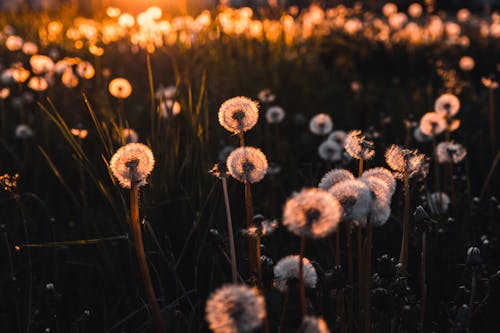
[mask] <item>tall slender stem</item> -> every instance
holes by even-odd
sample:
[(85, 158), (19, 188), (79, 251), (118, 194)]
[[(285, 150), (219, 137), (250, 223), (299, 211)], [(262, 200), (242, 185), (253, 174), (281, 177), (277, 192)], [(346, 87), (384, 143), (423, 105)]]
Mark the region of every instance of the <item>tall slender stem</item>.
[(490, 88), (489, 89), (489, 95), (488, 93), (489, 99), (489, 137), (490, 141), (491, 155), (494, 156), (496, 150), (495, 143), (495, 124), (494, 103), (494, 89)]
[(363, 159), (359, 159), (358, 170), (358, 176), (361, 177), (363, 172), (364, 161)]
[(402, 266), (404, 272), (407, 273), (408, 261), (408, 252), (409, 230), (409, 219), (410, 201), (409, 178), (408, 173), (405, 169), (403, 177), (404, 179), (404, 204), (403, 221), (402, 240), (400, 254), (400, 262)]
[[(258, 234), (257, 235), (249, 237), (248, 246), (248, 254), (250, 274), (253, 275), (257, 272), (258, 284), (260, 285), (262, 281), (262, 277), (260, 261), (260, 238)], [(246, 218), (247, 228), (253, 227), (253, 216), (254, 216), (250, 183), (247, 181), (244, 182), (245, 194), (245, 198)]]
[(287, 289), (282, 305), (282, 310), (280, 318), (279, 329), (278, 333), (285, 333), (283, 330), (284, 322), (285, 324), (287, 306), (288, 306), (289, 293), (288, 289)]
[(165, 327), (155, 293), (146, 260), (143, 243), (139, 220), (139, 193), (138, 184), (132, 180), (130, 196), (131, 222), (135, 240), (136, 250), (141, 276), (146, 292), (153, 318), (153, 322), (154, 332), (159, 333), (165, 333)]
[(372, 251), (373, 225), (370, 218), (368, 218), (366, 228), (365, 254), (366, 252), (365, 259), (365, 290), (364, 294), (365, 298), (365, 327), (366, 333), (371, 332), (371, 296), (370, 292), (371, 284), (371, 259)]
[(358, 277), (358, 306), (359, 312), (358, 317), (359, 327), (358, 332), (364, 332), (364, 326), (365, 322), (364, 321), (366, 309), (364, 307), (364, 297), (365, 292), (364, 273), (364, 257), (362, 249), (362, 228), (361, 224), (356, 225), (356, 230), (357, 242), (356, 240), (358, 259), (357, 257)]
[(305, 316), (307, 315), (307, 309), (305, 293), (304, 276), (304, 272), (303, 261), (305, 250), (306, 242), (306, 238), (302, 236), (300, 244), (299, 265), (299, 285), (298, 283), (302, 315)]
[(340, 268), (341, 264), (341, 247), (340, 228), (336, 228), (338, 229), (335, 232), (335, 266)]
[(238, 275), (236, 263), (236, 256), (234, 238), (233, 230), (232, 225), (232, 220), (227, 185), (227, 181), (225, 173), (221, 176), (222, 182), (224, 195), (224, 199), (226, 212), (227, 225), (228, 229), (228, 234), (230, 249), (232, 281), (236, 285)]
[(351, 230), (350, 222), (346, 221), (345, 223), (346, 237), (347, 262), (348, 290), (347, 306), (348, 310), (347, 312), (348, 318), (348, 332), (351, 333), (353, 330), (353, 301), (354, 297), (353, 292), (353, 264), (352, 245)]
[(422, 233), (421, 256), (421, 302), (420, 315), (420, 319), (422, 323), (424, 322), (426, 307), (427, 290), (426, 277), (426, 242), (426, 232), (425, 229)]

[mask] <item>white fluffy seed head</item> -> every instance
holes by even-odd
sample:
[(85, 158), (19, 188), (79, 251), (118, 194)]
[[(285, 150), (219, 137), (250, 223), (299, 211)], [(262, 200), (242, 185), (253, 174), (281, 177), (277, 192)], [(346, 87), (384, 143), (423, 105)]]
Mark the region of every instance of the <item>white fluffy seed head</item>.
[(146, 184), (146, 180), (147, 178), (154, 168), (155, 162), (154, 156), (150, 148), (143, 144), (139, 143), (130, 143), (124, 146), (123, 146), (113, 155), (109, 164), (113, 175), (119, 182), (122, 187), (127, 188), (131, 188), (131, 182), (137, 182), (138, 186), (142, 186)]
[(386, 150), (385, 155), (386, 162), (396, 174), (397, 178), (402, 178), (405, 173), (411, 178), (416, 175), (424, 172), (425, 165), (426, 159), (424, 154), (420, 154), (417, 150), (412, 150), (406, 149), (396, 145), (392, 145)]
[(467, 155), (467, 151), (463, 145), (449, 141), (439, 143), (436, 147), (436, 154), (439, 164), (446, 163), (452, 163), (456, 164), (462, 161)]
[(419, 129), (421, 133), (427, 136), (434, 137), (440, 134), (446, 130), (447, 126), (446, 118), (443, 114), (436, 112), (428, 112), (423, 115), (420, 121)]
[(268, 108), (266, 112), (266, 121), (270, 124), (276, 124), (280, 123), (284, 120), (285, 116), (285, 112), (283, 108), (279, 106), (273, 106), (269, 108)]
[(373, 142), (369, 140), (364, 136), (360, 130), (353, 130), (348, 133), (345, 139), (345, 149), (348, 154), (352, 157), (359, 160), (369, 160), (375, 155), (374, 146)]
[(320, 113), (311, 118), (309, 125), (309, 128), (312, 133), (316, 135), (322, 136), (326, 135), (332, 131), (333, 127), (333, 123), (331, 118), (328, 114), (322, 113)]
[(328, 192), (334, 196), (340, 203), (343, 209), (342, 221), (359, 221), (365, 218), (369, 212), (371, 204), (371, 195), (368, 186), (360, 180), (355, 179), (353, 180), (345, 180), (338, 183), (331, 187)]
[(329, 193), (320, 189), (314, 188), (309, 188), (293, 195), (286, 203), (284, 209), (282, 223), (287, 227), (289, 231), (301, 237), (316, 238), (324, 238), (336, 229), (342, 215), (342, 208), (338, 201)]
[(268, 163), (265, 155), (260, 149), (252, 147), (239, 147), (232, 151), (227, 158), (227, 167), (230, 175), (241, 182), (255, 183), (261, 181), (267, 173), (268, 167)]
[(345, 169), (333, 169), (326, 173), (320, 181), (318, 187), (323, 190), (327, 191), (334, 185), (344, 180), (354, 180), (355, 178), (353, 174), (349, 171)]
[(391, 212), (391, 203), (392, 195), (391, 190), (389, 186), (383, 179), (372, 176), (367, 177), (363, 176), (360, 180), (362, 180), (368, 187), (370, 191), (371, 197), (371, 203), (368, 215), (370, 219), (374, 226), (381, 226), (386, 223), (390, 216)]
[(215, 333), (250, 333), (255, 331), (262, 323), (266, 315), (266, 309), (264, 297), (260, 293), (258, 289), (244, 285), (224, 285), (212, 293), (207, 301), (205, 309), (206, 313), (206, 319), (209, 324), (210, 329)]
[[(288, 283), (293, 279), (298, 281), (299, 275), (299, 255), (290, 255), (283, 258), (278, 261), (274, 268), (274, 286), (280, 291), (285, 293), (288, 289)], [(307, 258), (303, 258), (303, 266), (304, 284), (306, 288), (315, 288), (317, 281), (317, 274), (313, 266)]]
[(342, 158), (342, 154), (343, 150), (341, 146), (337, 143), (335, 141), (329, 140), (325, 140), (327, 141), (322, 142), (318, 148), (318, 153), (321, 159), (326, 160), (324, 161), (336, 162), (340, 161)]
[(362, 175), (363, 178), (371, 177), (375, 177), (381, 179), (388, 187), (390, 191), (390, 193), (391, 197), (394, 193), (396, 189), (396, 181), (395, 177), (393, 173), (387, 169), (382, 167), (377, 167), (375, 168), (371, 168), (364, 171)]
[(447, 117), (451, 117), (457, 114), (460, 108), (460, 101), (456, 95), (450, 93), (446, 93), (437, 98), (434, 105), (434, 111), (438, 113)]
[(218, 115), (219, 123), (227, 130), (236, 134), (247, 131), (254, 127), (258, 120), (258, 103), (246, 97), (240, 96), (226, 100), (219, 109)]

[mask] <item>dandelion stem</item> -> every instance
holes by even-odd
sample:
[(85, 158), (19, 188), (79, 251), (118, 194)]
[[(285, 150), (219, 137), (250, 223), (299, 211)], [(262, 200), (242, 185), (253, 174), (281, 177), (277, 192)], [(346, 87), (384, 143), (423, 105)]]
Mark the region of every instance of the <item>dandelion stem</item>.
[(407, 273), (408, 259), (408, 255), (409, 221), (410, 198), (409, 179), (407, 170), (405, 170), (403, 175), (404, 181), (404, 204), (403, 221), (402, 240), (400, 254), (400, 263), (402, 264), (402, 268), (405, 273)]
[(341, 246), (340, 229), (337, 229), (335, 232), (335, 247), (336, 245), (335, 252), (335, 265), (340, 268), (341, 266)]
[(366, 252), (365, 259), (365, 295), (365, 327), (366, 333), (371, 332), (371, 296), (370, 292), (371, 278), (371, 265), (372, 245), (373, 229), (373, 225), (370, 218), (368, 218), (366, 227), (365, 254)]
[(361, 224), (356, 225), (357, 247), (357, 252), (358, 256), (357, 260), (358, 276), (358, 296), (359, 318), (358, 316), (359, 323), (359, 327), (358, 332), (364, 332), (364, 326), (365, 322), (364, 321), (366, 308), (365, 310), (364, 305), (364, 297), (365, 289), (363, 267), (364, 269), (364, 264), (362, 246), (362, 228)]
[(130, 200), (131, 220), (136, 246), (136, 250), (141, 276), (146, 292), (153, 318), (153, 322), (154, 332), (159, 333), (165, 333), (165, 328), (158, 302), (156, 298), (155, 292), (153, 287), (149, 270), (146, 260), (140, 226), (139, 219), (139, 193), (138, 184), (134, 181), (131, 182)]
[(348, 317), (348, 332), (351, 333), (353, 329), (353, 272), (353, 268), (352, 245), (352, 241), (350, 229), (351, 228), (350, 223), (346, 221), (345, 223), (346, 235), (347, 264), (348, 286), (349, 291), (347, 299)]
[(238, 137), (239, 135), (239, 139), (240, 147), (244, 147), (245, 145), (244, 134), (245, 133), (241, 131), (240, 133), (239, 131)]
[(422, 323), (424, 322), (426, 307), (427, 290), (426, 277), (426, 254), (427, 250), (426, 239), (426, 233), (425, 229), (422, 233), (422, 237), (421, 262), (421, 302), (420, 315), (420, 319)]
[(491, 155), (493, 156), (496, 150), (495, 143), (495, 124), (494, 103), (494, 90), (491, 86), (488, 90), (489, 92), (489, 123), (489, 135), (491, 151)]
[(469, 305), (469, 310), (472, 315), (473, 311), (474, 301), (476, 297), (477, 283), (477, 279), (476, 270), (474, 267), (472, 273), (471, 289)]
[(363, 170), (363, 165), (364, 161), (363, 159), (359, 159), (358, 175), (360, 177), (362, 176)]
[(301, 307), (302, 315), (305, 316), (307, 315), (307, 309), (305, 293), (304, 279), (304, 275), (303, 260), (305, 251), (306, 243), (306, 239), (305, 237), (301, 237), (300, 247), (299, 264), (299, 283), (298, 288), (299, 286), (299, 292)]
[(287, 291), (286, 291), (282, 305), (282, 309), (280, 318), (279, 329), (279, 333), (285, 333), (283, 330), (284, 322), (285, 324), (287, 305), (288, 307), (289, 292), (287, 288)]
[[(253, 275), (257, 272), (258, 284), (261, 285), (262, 279), (260, 260), (260, 239), (259, 235), (249, 236), (248, 247), (248, 253), (250, 274)], [(251, 191), (249, 182), (245, 180), (244, 184), (245, 192), (245, 200), (246, 216), (247, 228), (253, 227), (253, 214), (254, 216), (253, 208)]]
[(228, 229), (228, 235), (230, 248), (231, 264), (232, 280), (235, 285), (237, 282), (237, 275), (238, 275), (236, 263), (236, 256), (233, 231), (231, 214), (229, 198), (228, 196), (227, 181), (225, 173), (221, 175), (224, 196), (224, 200), (225, 204), (226, 214)]

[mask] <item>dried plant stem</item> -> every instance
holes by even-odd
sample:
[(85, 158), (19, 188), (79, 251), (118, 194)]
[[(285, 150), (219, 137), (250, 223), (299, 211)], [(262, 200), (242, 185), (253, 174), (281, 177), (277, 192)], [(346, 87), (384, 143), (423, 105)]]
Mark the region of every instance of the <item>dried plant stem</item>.
[(301, 237), (300, 247), (299, 260), (299, 271), (298, 275), (299, 275), (298, 283), (300, 302), (302, 314), (304, 316), (308, 315), (307, 314), (307, 309), (305, 293), (304, 277), (304, 273), (303, 260), (305, 251), (306, 243), (306, 239), (305, 237)]
[[(252, 275), (257, 273), (258, 284), (261, 286), (262, 281), (262, 277), (260, 261), (260, 237), (257, 235), (249, 237), (248, 246), (248, 254), (250, 274)], [(253, 227), (253, 215), (254, 217), (252, 198), (250, 184), (248, 181), (244, 181), (245, 195), (245, 200), (246, 216), (247, 228)]]
[(495, 139), (495, 124), (494, 103), (494, 89), (489, 87), (488, 92), (489, 92), (488, 96), (489, 104), (488, 102), (489, 108), (489, 134), (491, 153), (492, 157), (494, 155), (496, 150)]
[(408, 252), (409, 230), (409, 221), (410, 199), (409, 178), (407, 170), (405, 171), (403, 176), (404, 180), (404, 202), (403, 221), (402, 240), (400, 254), (400, 262), (402, 265), (403, 272), (407, 273), (408, 263)]
[(228, 234), (230, 249), (231, 266), (232, 278), (232, 282), (236, 284), (238, 279), (238, 275), (236, 261), (236, 256), (234, 238), (233, 230), (232, 225), (232, 220), (227, 185), (227, 179), (225, 174), (221, 175), (223, 190), (226, 213), (227, 224), (228, 230)]
[(371, 332), (371, 295), (370, 291), (371, 285), (371, 261), (372, 249), (373, 227), (370, 218), (368, 218), (366, 228), (365, 251), (365, 279), (364, 283), (365, 291), (364, 290), (365, 303), (364, 307), (365, 311), (365, 329), (366, 333)]
[(425, 229), (422, 233), (421, 256), (421, 299), (420, 318), (421, 322), (424, 322), (426, 307), (427, 292), (426, 275), (426, 254), (427, 250), (426, 239), (426, 233)]
[(350, 229), (350, 222), (346, 221), (345, 223), (346, 237), (347, 264), (348, 289), (347, 305), (348, 311), (347, 309), (348, 323), (348, 332), (351, 333), (353, 330), (353, 302), (354, 298), (353, 291), (353, 264), (352, 245), (352, 241)]
[(364, 307), (364, 295), (365, 291), (364, 274), (364, 257), (362, 247), (363, 242), (362, 239), (362, 227), (359, 223), (356, 227), (356, 232), (357, 242), (356, 240), (358, 259), (357, 257), (358, 283), (358, 310), (359, 308), (358, 321), (359, 325), (358, 332), (364, 332), (365, 316), (366, 309)]
[(153, 318), (153, 322), (154, 332), (159, 333), (165, 333), (165, 327), (155, 293), (150, 275), (149, 269), (146, 260), (141, 232), (139, 220), (139, 193), (138, 184), (132, 180), (130, 195), (131, 222), (135, 240), (136, 250), (141, 276), (146, 292)]

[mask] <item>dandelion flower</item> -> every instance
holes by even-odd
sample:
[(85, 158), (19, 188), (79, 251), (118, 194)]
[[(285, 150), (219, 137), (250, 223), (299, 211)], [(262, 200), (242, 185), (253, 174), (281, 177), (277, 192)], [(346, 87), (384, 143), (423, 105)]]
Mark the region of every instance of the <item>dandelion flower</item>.
[(338, 183), (331, 187), (328, 191), (331, 194), (336, 198), (342, 207), (343, 211), (342, 221), (354, 220), (358, 221), (366, 217), (369, 211), (371, 204), (371, 194), (367, 185), (360, 180), (355, 179), (353, 180), (345, 180)]
[(463, 56), (459, 61), (459, 66), (461, 70), (467, 72), (473, 70), (475, 66), (475, 62), (473, 58), (469, 56)]
[(33, 90), (38, 92), (45, 91), (48, 87), (48, 83), (43, 77), (39, 77), (33, 76), (35, 77), (31, 77), (27, 84), (29, 88)]
[(228, 157), (226, 162), (229, 173), (231, 176), (242, 182), (256, 183), (262, 180), (267, 172), (268, 164), (266, 157), (260, 149), (252, 147), (239, 147), (231, 152)]
[(319, 183), (318, 187), (323, 190), (327, 191), (334, 185), (342, 181), (347, 180), (354, 180), (355, 178), (353, 174), (349, 171), (345, 169), (333, 169), (328, 172), (324, 175)]
[(447, 117), (451, 117), (457, 114), (460, 108), (460, 100), (453, 94), (448, 93), (442, 95), (436, 99), (434, 106), (434, 111), (438, 113)]
[(38, 74), (51, 73), (54, 69), (55, 65), (53, 60), (49, 57), (44, 55), (37, 54), (32, 56), (31, 57), (29, 61), (31, 69), (31, 71), (35, 74), (40, 75)]
[[(278, 261), (274, 268), (274, 287), (276, 288), (281, 292), (287, 292), (289, 283), (292, 279), (297, 281), (299, 278), (299, 255), (290, 255), (283, 258)], [(317, 274), (313, 266), (307, 258), (303, 258), (303, 269), (304, 287), (312, 289), (316, 287), (317, 279)]]
[(275, 94), (269, 89), (264, 89), (260, 91), (257, 96), (259, 100), (263, 103), (270, 103), (274, 102), (275, 98), (276, 98)]
[(436, 112), (428, 112), (423, 115), (420, 121), (419, 129), (421, 133), (427, 136), (434, 137), (440, 134), (445, 131), (447, 127), (447, 123), (445, 118), (443, 114)]
[(439, 164), (446, 163), (452, 163), (456, 164), (462, 161), (465, 157), (467, 153), (466, 148), (459, 144), (449, 141), (439, 143), (436, 147), (436, 153)]
[(113, 174), (123, 188), (130, 188), (132, 181), (137, 182), (140, 187), (146, 184), (146, 179), (153, 169), (155, 162), (153, 154), (149, 147), (140, 143), (129, 143), (119, 149), (112, 157), (110, 163), (110, 168)]
[(245, 285), (224, 285), (212, 293), (207, 301), (205, 310), (206, 312), (206, 319), (209, 324), (209, 328), (215, 333), (250, 333), (255, 331), (262, 323), (266, 315), (266, 309), (264, 297), (259, 292), (256, 288), (248, 287)]
[(306, 316), (302, 319), (302, 324), (298, 332), (301, 333), (330, 333), (330, 331), (324, 319), (320, 317)]
[(331, 117), (327, 114), (321, 113), (316, 115), (310, 120), (309, 127), (310, 130), (313, 134), (323, 136), (328, 134), (332, 131), (333, 127), (333, 123)]
[(181, 113), (181, 106), (179, 102), (176, 101), (171, 99), (167, 99), (167, 100), (162, 101), (159, 106), (160, 110), (160, 115), (164, 118), (168, 118), (170, 114), (171, 115), (175, 116)]
[(285, 116), (285, 112), (283, 108), (279, 106), (274, 106), (269, 108), (266, 112), (266, 121), (270, 124), (276, 124), (280, 123), (284, 120)]
[(439, 215), (446, 213), (451, 202), (450, 198), (449, 197), (446, 193), (442, 192), (433, 192), (435, 193), (431, 193), (427, 194), (427, 202), (429, 209), (430, 210), (432, 214)]
[(420, 153), (416, 150), (405, 149), (401, 147), (396, 145), (392, 145), (386, 150), (385, 155), (386, 163), (395, 171), (398, 178), (402, 178), (405, 173), (407, 174), (409, 178), (410, 178), (422, 172), (423, 168), (425, 165), (425, 155)]
[(336, 162), (341, 160), (342, 158), (342, 147), (339, 145), (334, 141), (330, 140), (325, 140), (327, 141), (322, 142), (318, 148), (318, 153), (321, 159), (326, 160), (324, 161)]
[(319, 238), (323, 238), (335, 230), (339, 222), (342, 215), (342, 208), (337, 199), (327, 192), (320, 189), (309, 188), (293, 195), (285, 204), (282, 223), (287, 227), (289, 231), (300, 237)]
[(328, 140), (334, 141), (335, 142), (341, 146), (343, 148), (345, 144), (345, 140), (347, 136), (347, 134), (345, 131), (341, 130), (336, 130), (332, 132), (331, 132), (329, 136), (328, 135)]
[(349, 132), (345, 140), (345, 148), (348, 154), (352, 157), (356, 159), (369, 160), (375, 155), (374, 146), (373, 142), (366, 139), (366, 137), (362, 134), (360, 130), (354, 130)]
[(220, 108), (218, 114), (219, 123), (227, 130), (236, 134), (247, 131), (254, 127), (258, 119), (258, 104), (247, 97), (239, 96), (241, 97), (235, 97), (225, 101)]
[(123, 99), (124, 99), (130, 96), (132, 92), (132, 86), (128, 80), (124, 78), (115, 78), (109, 83), (108, 87), (110, 94), (116, 98)]
[(381, 179), (388, 187), (390, 195), (392, 196), (395, 192), (396, 188), (396, 181), (394, 176), (392, 172), (385, 168), (381, 167), (377, 167), (375, 168), (371, 168), (363, 172), (362, 177), (363, 178), (373, 177)]
[(21, 139), (26, 139), (32, 137), (34, 134), (33, 130), (26, 124), (20, 124), (16, 126), (15, 131), (15, 137)]
[(386, 223), (390, 216), (391, 211), (390, 202), (391, 204), (392, 195), (389, 183), (388, 185), (382, 178), (378, 178), (374, 176), (368, 177), (362, 177), (360, 180), (364, 182), (368, 187), (370, 191), (371, 197), (371, 203), (369, 211), (370, 220), (374, 226), (380, 226)]

